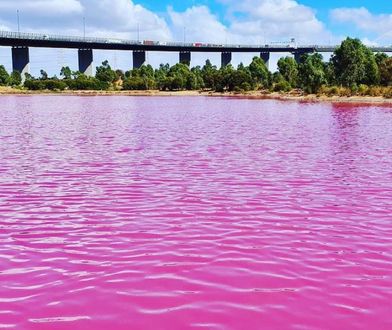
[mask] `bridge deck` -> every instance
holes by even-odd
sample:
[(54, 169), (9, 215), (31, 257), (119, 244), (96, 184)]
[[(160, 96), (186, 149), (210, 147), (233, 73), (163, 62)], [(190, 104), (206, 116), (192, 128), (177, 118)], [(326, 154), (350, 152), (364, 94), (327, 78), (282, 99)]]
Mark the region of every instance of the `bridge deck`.
[[(150, 51), (176, 52), (180, 51), (203, 52), (288, 52), (296, 51), (297, 47), (289, 45), (265, 45), (261, 46), (255, 45), (229, 45), (201, 43), (183, 43), (169, 42), (147, 41), (124, 40), (116, 39), (90, 38), (44, 35), (12, 32), (0, 32), (0, 46), (25, 47), (63, 48), (82, 49), (120, 50), (137, 51), (137, 50)], [(297, 48), (306, 51), (314, 51), (314, 46), (299, 47)]]
[[(235, 52), (239, 53), (262, 52), (278, 53), (285, 52), (333, 52), (337, 46), (307, 45), (279, 44), (255, 45), (238, 45), (202, 43), (179, 43), (173, 42), (143, 41), (97, 38), (64, 36), (11, 32), (0, 31), (0, 46), (21, 47), (63, 48), (80, 49), (120, 50), (139, 51), (185, 52), (183, 51), (196, 52)], [(375, 52), (392, 52), (392, 46), (390, 47), (370, 47)]]

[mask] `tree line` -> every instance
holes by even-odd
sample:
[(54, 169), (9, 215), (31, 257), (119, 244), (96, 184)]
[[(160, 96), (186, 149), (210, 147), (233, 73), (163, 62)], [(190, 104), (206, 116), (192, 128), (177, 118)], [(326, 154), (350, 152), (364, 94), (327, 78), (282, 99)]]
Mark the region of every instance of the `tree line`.
[[(49, 77), (45, 71), (41, 69), (41, 76), (37, 78), (27, 74), (23, 87), (32, 90), (154, 90), (168, 91), (189, 90), (209, 90), (219, 92), (244, 92), (254, 90), (279, 91), (289, 92), (294, 89), (301, 90), (305, 93), (323, 93), (321, 94), (348, 96), (353, 94), (392, 97), (392, 58), (383, 53), (374, 53), (358, 39), (346, 38), (335, 51), (329, 61), (324, 61), (322, 55), (317, 53), (303, 55), (298, 63), (294, 58), (288, 56), (278, 60), (278, 72), (271, 73), (263, 60), (259, 57), (255, 57), (247, 67), (241, 63), (236, 69), (231, 64), (218, 69), (208, 59), (205, 65), (193, 67), (183, 63), (179, 63), (172, 66), (161, 64), (159, 68), (155, 70), (150, 64), (124, 72), (120, 70), (113, 70), (107, 61), (98, 66), (94, 77), (90, 77), (78, 72), (74, 72), (68, 67), (62, 67), (59, 77)], [(19, 72), (7, 73), (4, 66), (0, 66), (0, 85), (21, 86), (22, 78)]]

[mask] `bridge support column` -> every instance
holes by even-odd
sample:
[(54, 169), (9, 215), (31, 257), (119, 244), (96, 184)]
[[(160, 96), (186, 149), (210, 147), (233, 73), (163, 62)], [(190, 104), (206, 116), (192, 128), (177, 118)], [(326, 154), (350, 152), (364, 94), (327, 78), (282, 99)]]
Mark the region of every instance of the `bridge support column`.
[(221, 67), (225, 67), (231, 63), (232, 59), (232, 53), (230, 52), (222, 52), (221, 55)]
[(93, 76), (93, 50), (91, 49), (79, 49), (78, 51), (79, 71), (84, 74), (88, 76)]
[(25, 80), (25, 74), (30, 72), (29, 48), (27, 47), (13, 47), (12, 50), (12, 63), (13, 71), (19, 71), (22, 77), (22, 82), (26, 81)]
[(303, 51), (298, 51), (293, 53), (295, 61), (298, 63), (296, 64), (300, 64), (302, 56), (308, 53), (305, 52)]
[(264, 61), (268, 69), (269, 67), (270, 53), (268, 52), (261, 52), (260, 54), (260, 58)]
[(179, 63), (185, 64), (189, 66), (191, 62), (191, 52), (187, 51), (181, 51), (179, 54)]
[(145, 64), (146, 60), (146, 52), (144, 51), (133, 51), (133, 68), (136, 69), (140, 68), (141, 66)]

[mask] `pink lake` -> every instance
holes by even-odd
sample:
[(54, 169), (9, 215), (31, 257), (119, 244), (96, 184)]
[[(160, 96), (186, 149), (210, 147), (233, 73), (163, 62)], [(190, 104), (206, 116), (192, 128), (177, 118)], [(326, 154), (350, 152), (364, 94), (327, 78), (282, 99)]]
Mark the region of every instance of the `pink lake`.
[(392, 107), (197, 97), (116, 97), (2, 96), (0, 100), (0, 328), (45, 330), (158, 329), (166, 330), (189, 329), (392, 329)]

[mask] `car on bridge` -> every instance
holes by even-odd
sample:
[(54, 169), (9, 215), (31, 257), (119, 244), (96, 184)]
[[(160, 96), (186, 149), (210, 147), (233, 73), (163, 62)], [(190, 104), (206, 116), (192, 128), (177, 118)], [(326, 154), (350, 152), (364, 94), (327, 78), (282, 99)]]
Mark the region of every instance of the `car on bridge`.
[(106, 43), (113, 44), (119, 44), (123, 43), (122, 40), (116, 39), (110, 39), (106, 40)]

